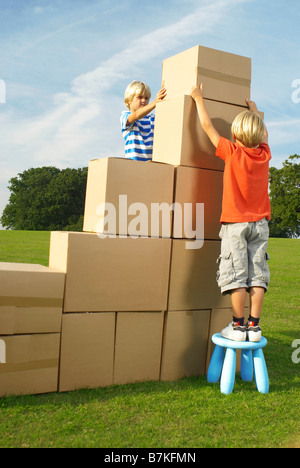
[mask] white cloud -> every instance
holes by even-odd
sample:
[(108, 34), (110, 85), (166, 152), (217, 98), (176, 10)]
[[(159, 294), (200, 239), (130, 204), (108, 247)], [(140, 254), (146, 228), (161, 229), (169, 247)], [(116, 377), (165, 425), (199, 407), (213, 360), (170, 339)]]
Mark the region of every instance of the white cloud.
[[(18, 50), (16, 56), (21, 56), (26, 52), (37, 47), (39, 45), (48, 40), (69, 30), (79, 25), (87, 23), (92, 19), (90, 18), (83, 18), (85, 19), (78, 20), (66, 25), (51, 32), (43, 35), (37, 39), (32, 42), (30, 42), (26, 44)], [(43, 9), (39, 9), (41, 10), (36, 12), (36, 13), (40, 13), (44, 10)]]
[(179, 21), (170, 25), (155, 30), (135, 40), (129, 47), (114, 55), (99, 67), (92, 71), (75, 78), (72, 82), (72, 92), (80, 96), (97, 98), (97, 96), (107, 90), (117, 81), (124, 78), (128, 72), (146, 62), (180, 45), (183, 39), (198, 34), (204, 33), (211, 30), (219, 22), (225, 20), (226, 9), (240, 3), (248, 3), (252, 0), (220, 0), (198, 8), (192, 13), (184, 17)]
[(300, 146), (300, 135), (299, 131), (300, 125), (300, 119), (284, 119), (286, 120), (275, 121), (266, 123), (268, 130), (272, 147), (276, 145), (281, 145), (294, 143), (298, 143), (298, 149)]

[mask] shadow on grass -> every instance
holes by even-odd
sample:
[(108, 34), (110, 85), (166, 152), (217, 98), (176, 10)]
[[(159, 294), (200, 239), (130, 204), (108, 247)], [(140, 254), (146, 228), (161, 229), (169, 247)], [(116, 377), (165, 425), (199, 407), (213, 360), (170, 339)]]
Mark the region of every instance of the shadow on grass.
[[(118, 398), (123, 399), (130, 397), (154, 395), (167, 396), (173, 393), (177, 394), (181, 392), (187, 391), (194, 395), (203, 392), (203, 398), (217, 397), (220, 392), (219, 383), (212, 384), (208, 383), (205, 376), (183, 378), (176, 381), (152, 381), (98, 388), (74, 390), (75, 391), (53, 393), (37, 395), (11, 396), (0, 398), (0, 408), (41, 406), (45, 405), (60, 406), (67, 404), (75, 407), (84, 404), (95, 401), (100, 402), (104, 402)], [(292, 347), (292, 341), (275, 337), (268, 338), (268, 344), (264, 351), (270, 382), (270, 388), (269, 393), (289, 393), (300, 389), (300, 380), (299, 376), (300, 364), (295, 364), (292, 360), (292, 354), (294, 350)], [(237, 373), (235, 386), (232, 395), (247, 393), (257, 393), (254, 377), (252, 382), (243, 382), (239, 373)], [(290, 338), (292, 333), (296, 340), (297, 333), (288, 331), (280, 334)]]
[(200, 376), (181, 379), (173, 382), (151, 381), (125, 384), (121, 385), (113, 385), (108, 387), (90, 388), (85, 388), (72, 391), (33, 395), (8, 396), (0, 398), (0, 409), (6, 407), (19, 407), (41, 406), (48, 404), (56, 406), (60, 406), (65, 404), (77, 406), (82, 404), (86, 404), (94, 401), (103, 402), (118, 398), (126, 398), (132, 396), (158, 394), (162, 395), (174, 392), (178, 393), (183, 390), (189, 390), (193, 389), (200, 390), (208, 386), (205, 376)]

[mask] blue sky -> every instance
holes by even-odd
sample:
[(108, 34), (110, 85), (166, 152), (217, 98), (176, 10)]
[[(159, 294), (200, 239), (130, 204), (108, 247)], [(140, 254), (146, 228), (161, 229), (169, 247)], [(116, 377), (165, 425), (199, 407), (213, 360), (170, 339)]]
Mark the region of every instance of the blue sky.
[(0, 34), (1, 46), (0, 69), (0, 124), (2, 140), (0, 162), (0, 216), (8, 200), (10, 193), (7, 188), (9, 179), (29, 168), (51, 165), (61, 168), (87, 166), (90, 159), (123, 155), (123, 144), (118, 117), (124, 108), (123, 97), (125, 88), (134, 78), (149, 83), (154, 97), (160, 87), (162, 60), (198, 44), (252, 58), (252, 78), (251, 97), (265, 114), (265, 120), (268, 127), (273, 158), (272, 165), (278, 167), (292, 154), (300, 154), (300, 15), (299, 0), (154, 0), (147, 2), (130, 0), (0, 0)]

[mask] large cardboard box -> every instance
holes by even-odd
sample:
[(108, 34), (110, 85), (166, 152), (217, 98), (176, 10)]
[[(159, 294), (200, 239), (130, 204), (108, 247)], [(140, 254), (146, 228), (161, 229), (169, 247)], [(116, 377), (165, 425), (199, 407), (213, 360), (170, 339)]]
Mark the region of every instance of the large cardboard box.
[(205, 240), (201, 249), (186, 249), (186, 242), (194, 242), (181, 239), (173, 239), (171, 266), (168, 310), (175, 311), (177, 310), (182, 311), (232, 307), (229, 295), (222, 296), (216, 280), (216, 276), (218, 268), (217, 261), (220, 254), (220, 241), (212, 240)]
[(164, 312), (127, 312), (117, 314), (116, 337), (115, 359), (114, 370), (114, 384), (124, 384), (138, 381), (159, 380), (160, 372), (162, 342), (164, 318)]
[[(224, 171), (224, 161), (215, 156), (216, 149), (202, 128), (199, 118), (194, 100), (188, 95), (182, 95), (172, 99), (168, 99), (157, 104), (153, 148), (153, 161), (166, 163), (174, 165), (182, 165)], [(214, 125), (220, 135), (232, 141), (231, 126), (233, 121), (237, 115), (245, 109), (237, 106), (208, 100), (205, 100), (206, 107)]]
[(176, 173), (175, 196), (173, 232), (173, 238), (210, 239), (219, 240), (220, 223), (220, 219), (222, 207), (223, 173), (218, 171), (200, 169), (182, 166), (177, 166)]
[(60, 340), (60, 333), (52, 334), (19, 335), (13, 336), (0, 336), (0, 396), (9, 395), (34, 394), (56, 392), (58, 388), (58, 371)]
[(205, 375), (207, 349), (210, 317), (210, 310), (195, 310), (193, 311), (167, 311), (166, 316), (163, 346), (161, 372), (161, 380), (176, 380), (184, 377), (201, 375)]
[(11, 263), (0, 263), (0, 306), (40, 307), (61, 307), (63, 301), (65, 274), (40, 265)]
[[(155, 205), (165, 203), (171, 206), (173, 201), (174, 173), (174, 167), (164, 164), (117, 158), (104, 158), (91, 161), (89, 164), (83, 230), (87, 232), (91, 232), (126, 235), (136, 235), (157, 237), (162, 235), (162, 224), (158, 222), (154, 226), (151, 217), (154, 213)], [(171, 227), (171, 212), (169, 210), (168, 221)], [(170, 227), (168, 236), (170, 237)]]
[(62, 327), (61, 353), (60, 364), (59, 391), (66, 391), (84, 388), (91, 388), (107, 386), (113, 384), (113, 368), (115, 333), (115, 313), (111, 312), (107, 313), (88, 313), (68, 314), (63, 316)]
[(74, 312), (141, 311), (166, 310), (169, 278), (171, 239), (151, 238), (99, 238), (95, 233), (53, 232), (51, 236), (50, 251), (50, 266), (66, 273), (66, 283), (64, 305), (64, 312)]
[(0, 306), (0, 335), (34, 334), (39, 333), (60, 333), (61, 329), (62, 307), (27, 307), (5, 306)]
[(251, 59), (246, 57), (233, 54), (197, 45), (197, 46), (182, 52), (163, 61), (162, 72), (162, 84), (166, 87), (169, 99), (181, 94), (189, 94), (193, 86), (198, 86), (202, 81), (204, 84), (204, 97), (209, 99), (245, 106), (245, 98), (250, 97), (251, 74)]

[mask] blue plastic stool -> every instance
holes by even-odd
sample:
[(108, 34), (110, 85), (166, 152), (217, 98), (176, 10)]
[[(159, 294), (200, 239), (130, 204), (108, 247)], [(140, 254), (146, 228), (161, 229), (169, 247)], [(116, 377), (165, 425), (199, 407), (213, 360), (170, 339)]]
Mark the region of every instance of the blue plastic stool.
[(262, 337), (260, 342), (239, 342), (230, 340), (222, 337), (220, 333), (212, 335), (212, 340), (216, 345), (212, 356), (207, 375), (207, 381), (211, 383), (217, 383), (221, 375), (220, 386), (221, 392), (225, 394), (230, 394), (233, 389), (235, 381), (236, 361), (236, 349), (241, 349), (241, 376), (244, 381), (251, 381), (253, 377), (253, 370), (254, 372), (257, 390), (261, 393), (268, 393), (269, 389), (269, 381), (267, 369), (262, 348), (266, 346), (267, 342), (266, 338)]

